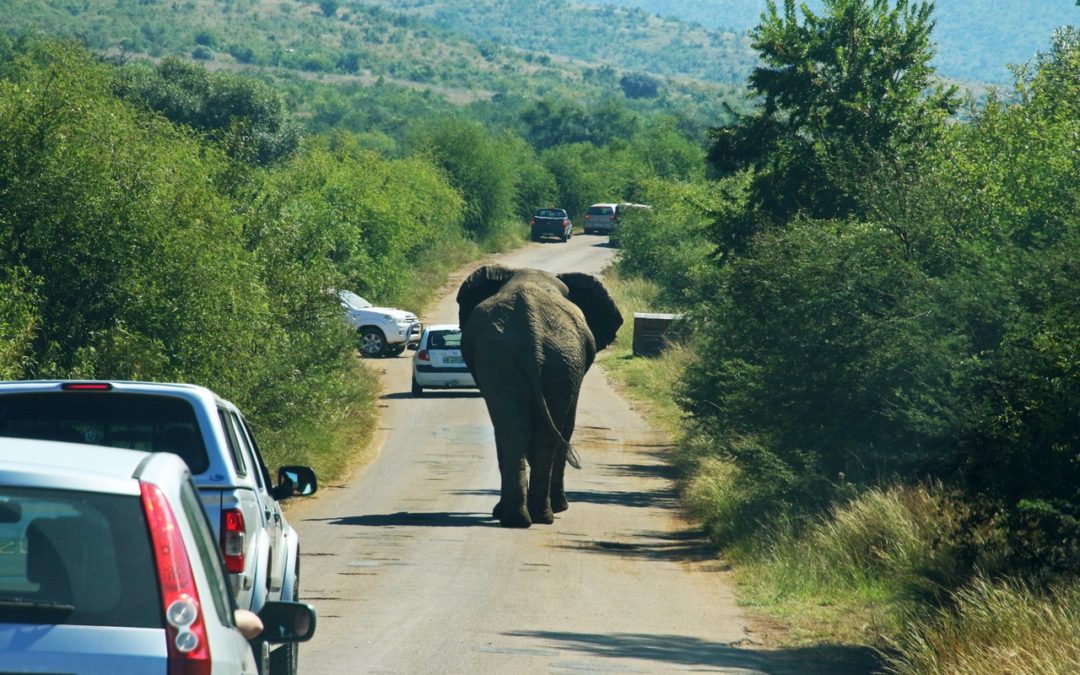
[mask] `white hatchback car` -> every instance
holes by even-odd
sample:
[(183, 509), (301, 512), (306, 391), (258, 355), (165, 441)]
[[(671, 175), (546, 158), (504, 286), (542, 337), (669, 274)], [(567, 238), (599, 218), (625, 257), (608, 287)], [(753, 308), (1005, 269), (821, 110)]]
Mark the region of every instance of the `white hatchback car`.
[[(208, 675), (251, 674), (266, 666), (269, 653), (262, 642), (249, 643), (237, 626), (236, 608), (216, 540), (184, 461), (171, 453), (150, 453), (52, 441), (0, 438), (0, 661), (5, 672), (78, 673), (85, 675), (204, 673)], [(306, 604), (271, 602), (262, 607), (263, 641), (294, 642), (310, 639), (315, 627), (314, 610)]]
[(430, 326), (424, 330), (413, 358), (412, 379), (412, 395), (421, 396), (424, 389), (476, 388), (475, 380), (465, 363), (460, 350), (461, 338), (461, 330), (457, 324), (440, 324)]

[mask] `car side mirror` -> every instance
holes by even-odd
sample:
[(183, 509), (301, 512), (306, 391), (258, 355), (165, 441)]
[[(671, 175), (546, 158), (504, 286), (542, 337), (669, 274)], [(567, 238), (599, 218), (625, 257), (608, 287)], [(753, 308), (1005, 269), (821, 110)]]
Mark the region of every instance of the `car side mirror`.
[(272, 493), (275, 499), (281, 500), (296, 496), (307, 496), (313, 494), (317, 491), (317, 480), (314, 470), (307, 466), (287, 465), (279, 468), (278, 475), (278, 484), (273, 488)]
[(253, 641), (272, 643), (291, 643), (309, 641), (314, 634), (316, 626), (316, 613), (314, 607), (305, 603), (293, 602), (270, 601), (265, 603), (258, 613), (259, 617), (263, 624), (263, 630)]

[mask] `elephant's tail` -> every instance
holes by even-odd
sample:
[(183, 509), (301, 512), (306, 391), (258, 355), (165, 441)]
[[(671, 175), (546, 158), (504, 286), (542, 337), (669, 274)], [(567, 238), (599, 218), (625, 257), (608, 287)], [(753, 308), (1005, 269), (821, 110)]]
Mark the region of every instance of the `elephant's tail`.
[(568, 442), (566, 443), (567, 449), (566, 453), (567, 463), (575, 469), (581, 469), (580, 459), (572, 444)]
[(575, 469), (581, 469), (580, 458), (568, 439), (564, 437), (552, 418), (541, 384), (541, 379), (538, 372), (528, 377), (532, 384), (534, 403), (540, 414), (541, 419), (545, 422), (549, 432), (557, 441), (559, 445), (558, 451), (564, 454), (568, 463)]

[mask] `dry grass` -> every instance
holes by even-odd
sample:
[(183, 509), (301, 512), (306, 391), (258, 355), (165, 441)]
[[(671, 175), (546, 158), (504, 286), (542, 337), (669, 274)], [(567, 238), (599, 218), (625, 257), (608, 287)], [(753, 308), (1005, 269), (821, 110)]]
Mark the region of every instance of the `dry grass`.
[(993, 582), (979, 579), (954, 595), (955, 607), (938, 612), (930, 621), (915, 624), (894, 642), (896, 653), (889, 661), (890, 670), (903, 675), (927, 674), (980, 675), (992, 673), (1055, 675), (1080, 673), (1080, 583), (1074, 581), (1049, 593), (1038, 592), (1019, 582)]

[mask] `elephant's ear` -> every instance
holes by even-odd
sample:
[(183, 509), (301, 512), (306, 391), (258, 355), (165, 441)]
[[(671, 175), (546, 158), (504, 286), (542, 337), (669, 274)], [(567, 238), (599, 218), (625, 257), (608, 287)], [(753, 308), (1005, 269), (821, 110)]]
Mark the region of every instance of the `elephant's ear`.
[(623, 318), (615, 303), (599, 279), (592, 275), (581, 273), (564, 273), (556, 275), (569, 289), (569, 299), (581, 309), (596, 342), (597, 350), (601, 350), (613, 342), (619, 328), (623, 322)]
[(466, 278), (459, 289), (457, 296), (457, 302), (459, 306), (459, 324), (463, 328), (469, 315), (478, 304), (498, 291), (514, 274), (514, 269), (502, 265), (494, 264), (478, 268)]

